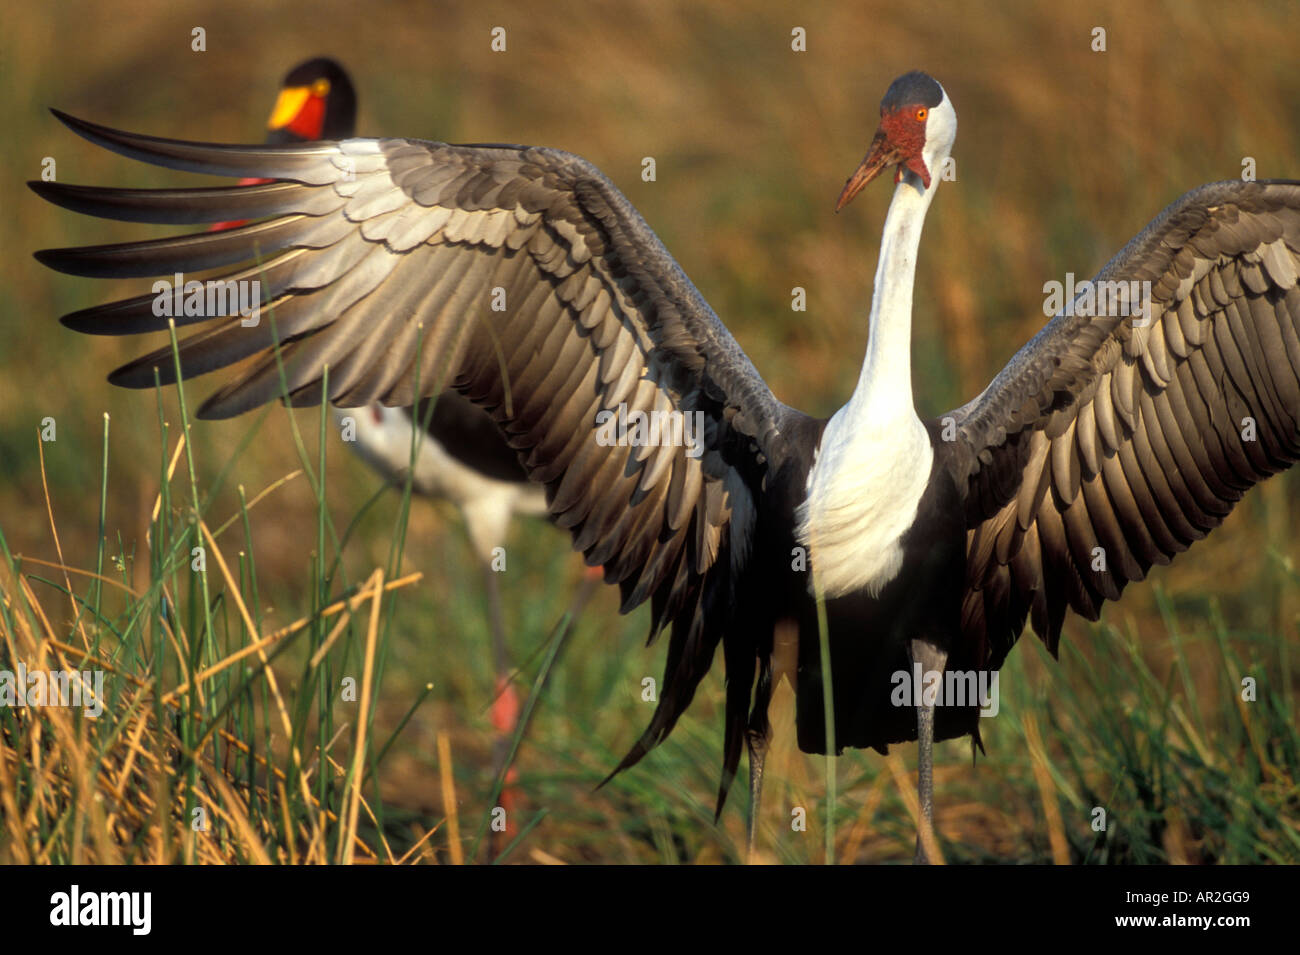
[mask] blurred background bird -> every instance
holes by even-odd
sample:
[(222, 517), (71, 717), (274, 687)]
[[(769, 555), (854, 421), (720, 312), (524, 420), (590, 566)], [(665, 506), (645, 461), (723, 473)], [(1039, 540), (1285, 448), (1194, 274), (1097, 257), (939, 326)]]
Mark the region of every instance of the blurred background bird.
[[(448, 391), (413, 408), (390, 408), (376, 402), (357, 408), (333, 408), (342, 442), (397, 488), (408, 479), (417, 494), (449, 501), (460, 511), (472, 550), (482, 571), (496, 680), (489, 718), (495, 731), (493, 771), (502, 778), (501, 805), (508, 821), (500, 836), (513, 836), (519, 771), (506, 763), (521, 711), (521, 701), (510, 660), (500, 583), (508, 528), (513, 515), (546, 517), (545, 489), (529, 481), (515, 453), (488, 415), (455, 392)], [(357, 96), (349, 73), (332, 58), (318, 57), (300, 63), (286, 74), (267, 122), (267, 143), (276, 144), (346, 139), (356, 135)], [(569, 631), (601, 577), (600, 568), (587, 568), (563, 625)], [(243, 220), (214, 224), (213, 231), (239, 227)], [(271, 181), (243, 178), (240, 186)], [(501, 846), (494, 829), (494, 851)]]

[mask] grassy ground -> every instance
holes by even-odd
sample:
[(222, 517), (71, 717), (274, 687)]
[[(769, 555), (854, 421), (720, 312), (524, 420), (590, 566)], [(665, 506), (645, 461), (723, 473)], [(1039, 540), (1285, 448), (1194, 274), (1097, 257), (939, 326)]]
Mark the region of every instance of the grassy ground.
[[(28, 258), (34, 248), (139, 238), (142, 228), (61, 214), (18, 188), (52, 158), (60, 181), (150, 185), (194, 179), (136, 167), (76, 140), (42, 111), (52, 105), (111, 125), (178, 137), (252, 142), (283, 70), (310, 54), (333, 53), (355, 73), (364, 133), (558, 145), (592, 158), (630, 195), (786, 402), (827, 414), (849, 393), (858, 370), (886, 187), (834, 218), (833, 198), (865, 149), (884, 85), (905, 68), (926, 67), (944, 83), (960, 113), (957, 182), (944, 184), (928, 224), (918, 279), (914, 366), (921, 411), (935, 414), (969, 399), (1040, 324), (1043, 282), (1092, 273), (1165, 204), (1198, 183), (1237, 176), (1249, 156), (1262, 176), (1300, 176), (1300, 75), (1293, 69), (1297, 14), (1286, 4), (1070, 5), (808, 4), (793, 16), (776, 3), (755, 3), (744, 16), (694, 4), (548, 5), (544, 16), (483, 2), (434, 13), (422, 4), (382, 4), (357, 23), (354, 5), (262, 6), (235, 14), (222, 5), (155, 5), (129, 17), (108, 5), (29, 5), (7, 14), (1, 62), (9, 145), (0, 159), (10, 187), (0, 265), (0, 519), (0, 655), (72, 668), (88, 654), (110, 669), (107, 715), (95, 722), (58, 711), (0, 710), (0, 860), (401, 859), (484, 858), (476, 837), (494, 805), (489, 774), (492, 679), (479, 575), (450, 512), (388, 492), (322, 432), (312, 411), (197, 424), (166, 481), (183, 419), (176, 396), (110, 390), (102, 374), (155, 343), (76, 337), (55, 316), (139, 289), (57, 277)], [(972, 767), (967, 744), (939, 746), (940, 838), (948, 861), (1300, 861), (1300, 743), (1297, 732), (1295, 474), (1255, 491), (1220, 531), (1091, 624), (1070, 622), (1060, 665), (1028, 634), (1003, 671), (1002, 712), (984, 731), (988, 754)], [(549, 674), (520, 753), (519, 839), (507, 861), (734, 861), (743, 840), (742, 798), (711, 820), (720, 749), (721, 673), (712, 675), (672, 738), (639, 768), (594, 791), (648, 718), (641, 681), (661, 674), (662, 648), (642, 650), (645, 616), (617, 617), (613, 593), (601, 593), (549, 669), (551, 638), (580, 576), (577, 559), (547, 526), (517, 527), (504, 586), (522, 687)], [(911, 858), (911, 746), (887, 757), (855, 752), (838, 761), (833, 844), (837, 861), (899, 861)], [(825, 859), (826, 762), (778, 752), (766, 804), (764, 856), (781, 862)], [(190, 569), (198, 513), (211, 536), (205, 574)], [(491, 53), (489, 29), (507, 27), (507, 53)], [(807, 28), (808, 53), (790, 51), (791, 27)], [(808, 289), (808, 312), (789, 310), (792, 287)], [(375, 598), (374, 570), (389, 583), (418, 578)], [(213, 389), (202, 380), (186, 389), (189, 408)], [(1257, 701), (1240, 701), (1241, 677), (1256, 678)], [(193, 27), (207, 29), (207, 53), (190, 51)], [(53, 418), (58, 440), (38, 443), (37, 425)], [(1095, 26), (1106, 28), (1107, 52), (1089, 49)], [(657, 159), (657, 181), (640, 180), (645, 155)], [(807, 831), (791, 831), (796, 808), (807, 809)], [(204, 808), (213, 824), (196, 832), (193, 809)], [(273, 658), (274, 687), (252, 645)]]

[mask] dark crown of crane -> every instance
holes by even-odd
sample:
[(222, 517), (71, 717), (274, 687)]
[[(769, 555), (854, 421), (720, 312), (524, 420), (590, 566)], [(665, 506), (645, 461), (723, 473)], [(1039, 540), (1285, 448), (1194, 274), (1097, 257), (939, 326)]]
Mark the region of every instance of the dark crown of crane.
[(891, 84), (881, 102), (881, 111), (892, 111), (907, 106), (921, 105), (931, 108), (939, 105), (943, 97), (943, 91), (939, 83), (923, 71), (913, 71), (899, 77)]

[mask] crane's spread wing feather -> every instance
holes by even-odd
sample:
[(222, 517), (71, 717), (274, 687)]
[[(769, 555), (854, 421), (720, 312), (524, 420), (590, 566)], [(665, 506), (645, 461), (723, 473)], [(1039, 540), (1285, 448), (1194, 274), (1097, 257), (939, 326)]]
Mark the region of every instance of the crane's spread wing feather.
[[(671, 624), (665, 685), (652, 723), (620, 768), (631, 764), (669, 732), (711, 663), (718, 641), (754, 639), (731, 631), (733, 592), (759, 518), (755, 499), (769, 467), (783, 457), (781, 426), (793, 412), (778, 403), (742, 351), (631, 204), (592, 164), (559, 150), (516, 146), (461, 146), (402, 139), (359, 139), (285, 147), (204, 145), (124, 133), (56, 114), (79, 135), (129, 157), (185, 171), (283, 181), (224, 189), (116, 190), (33, 182), (41, 196), (81, 213), (133, 221), (191, 224), (260, 217), (242, 228), (145, 242), (40, 252), (39, 260), (66, 273), (94, 276), (146, 276), (236, 266), (220, 278), (261, 282), (262, 315), (251, 328), (240, 317), (176, 316), (177, 326), (198, 325), (178, 348), (184, 378), (248, 361), (200, 410), (201, 417), (229, 417), (285, 394), (294, 405), (414, 404), (446, 383), (492, 414), (532, 479), (546, 485), (551, 513), (593, 565), (621, 587), (624, 611), (651, 599), (652, 636)], [(674, 439), (610, 446), (597, 441), (599, 414), (623, 405), (634, 425), (636, 412), (679, 412), (703, 415), (702, 455)], [(65, 315), (65, 324), (91, 334), (129, 334), (166, 329), (168, 319), (154, 314), (155, 294)], [(169, 346), (165, 346), (115, 371), (110, 380), (132, 388), (176, 380)], [(745, 707), (728, 705), (729, 756), (724, 791), (738, 757)], [(728, 673), (729, 682), (752, 683), (754, 654), (729, 651), (728, 660), (749, 658), (749, 673)]]
[[(1300, 457), (1300, 182), (1215, 183), (1190, 192), (1170, 206), (1105, 267), (1093, 282), (1150, 282), (1150, 321), (1118, 314), (1088, 316), (1059, 314), (1019, 351), (981, 396), (952, 414), (955, 436), (946, 453), (959, 486), (967, 491), (968, 578), (963, 610), (963, 633), (982, 648), (990, 665), (998, 666), (1029, 620), (1054, 651), (1067, 607), (1096, 620), (1103, 600), (1117, 598), (1127, 582), (1141, 580), (1153, 564), (1164, 564), (1220, 524), (1247, 489)], [(1108, 305), (1117, 286), (1106, 287)]]

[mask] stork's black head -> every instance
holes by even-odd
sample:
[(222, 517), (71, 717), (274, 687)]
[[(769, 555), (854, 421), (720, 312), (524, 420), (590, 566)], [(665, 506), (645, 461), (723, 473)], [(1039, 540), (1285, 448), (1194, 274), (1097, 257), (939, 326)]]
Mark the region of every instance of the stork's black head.
[(291, 142), (349, 138), (354, 135), (356, 116), (356, 97), (349, 75), (337, 62), (328, 58), (316, 58), (296, 66), (286, 75), (278, 98), (268, 122), (270, 142)]

